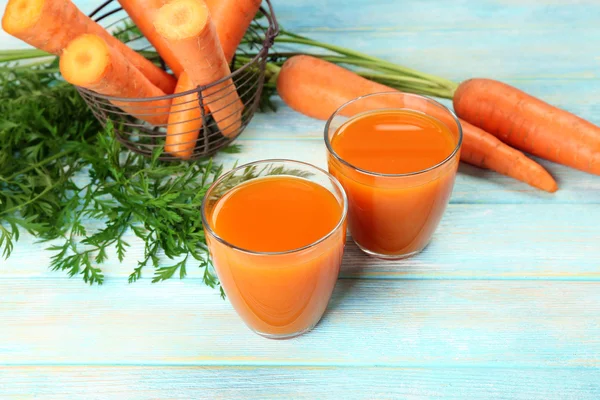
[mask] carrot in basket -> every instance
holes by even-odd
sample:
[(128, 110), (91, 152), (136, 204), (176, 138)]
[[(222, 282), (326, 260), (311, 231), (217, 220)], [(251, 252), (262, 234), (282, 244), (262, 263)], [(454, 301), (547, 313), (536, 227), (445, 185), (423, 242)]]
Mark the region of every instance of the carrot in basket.
[[(67, 82), (92, 90), (103, 95), (126, 98), (143, 98), (164, 96), (164, 92), (155, 86), (120, 53), (105, 42), (103, 38), (92, 34), (85, 34), (72, 41), (63, 51), (59, 63), (61, 73)], [(142, 102), (111, 101), (113, 104), (131, 115), (155, 125), (165, 124), (170, 106), (170, 100), (150, 100)]]
[(227, 61), (231, 61), (237, 49), (253, 19), (260, 7), (262, 0), (205, 0), (207, 7), (209, 8), (212, 20), (215, 25), (217, 33)]
[[(192, 155), (195, 147), (199, 132), (202, 127), (202, 113), (198, 103), (198, 95), (195, 91), (194, 93), (182, 96), (174, 97), (169, 115), (165, 151), (183, 159), (189, 159)], [(189, 77), (187, 73), (183, 72), (179, 78), (175, 93), (182, 93), (193, 89), (196, 87)]]
[(600, 127), (542, 101), (506, 84), (491, 79), (472, 79), (462, 83), (456, 91), (453, 100), (455, 110), (460, 117), (487, 131), (504, 142), (519, 149), (543, 158), (591, 173), (600, 175)]
[[(280, 71), (277, 82), (277, 91), (286, 104), (295, 110), (311, 117), (324, 120), (329, 118), (341, 105), (357, 97), (374, 93), (396, 91), (392, 88), (366, 79), (344, 68), (320, 59), (303, 55), (292, 57), (285, 62)], [(461, 153), (461, 160), (479, 167), (492, 169), (546, 191), (553, 192), (557, 190), (557, 184), (544, 168), (518, 151), (504, 144), (489, 134), (461, 121), (463, 129), (463, 145)], [(364, 102), (345, 108), (346, 112), (351, 115), (368, 110), (399, 106), (383, 98), (374, 98), (370, 103)]]
[(101, 37), (111, 46), (115, 48), (154, 84), (166, 93), (172, 93), (177, 81), (171, 76), (138, 53), (111, 35), (103, 28), (84, 14), (69, 0), (9, 0), (2, 21), (2, 27), (8, 33), (39, 49), (59, 56), (63, 50), (70, 42), (81, 34), (92, 33)]
[[(219, 41), (206, 4), (201, 0), (173, 0), (162, 7), (157, 13), (154, 23), (157, 32), (166, 39), (192, 81), (195, 85), (204, 86), (225, 78), (231, 73)], [(222, 82), (212, 86), (203, 91), (204, 100), (223, 135), (233, 137), (240, 131), (243, 106), (231, 77), (230, 78)]]
[(143, 34), (154, 47), (163, 60), (171, 69), (176, 77), (179, 77), (183, 70), (181, 64), (164, 39), (156, 31), (153, 22), (156, 13), (163, 5), (167, 3), (167, 0), (117, 0)]

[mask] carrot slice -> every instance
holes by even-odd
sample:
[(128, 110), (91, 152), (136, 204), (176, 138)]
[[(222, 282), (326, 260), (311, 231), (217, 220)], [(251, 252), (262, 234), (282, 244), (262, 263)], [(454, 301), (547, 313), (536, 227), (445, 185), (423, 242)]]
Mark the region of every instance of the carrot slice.
[[(139, 71), (128, 62), (123, 55), (107, 44), (103, 38), (92, 34), (85, 34), (72, 41), (64, 50), (61, 56), (59, 65), (61, 73), (67, 82), (92, 90), (103, 95), (126, 98), (143, 98), (164, 96), (164, 92), (155, 86)], [(131, 115), (155, 125), (165, 124), (170, 106), (170, 100), (150, 100), (138, 102), (112, 101), (113, 104)]]
[(74, 39), (83, 34), (92, 33), (101, 37), (111, 46), (115, 48), (154, 84), (166, 93), (172, 93), (177, 81), (171, 76), (138, 53), (111, 35), (107, 31), (84, 14), (69, 0), (9, 0), (2, 21), (2, 27), (8, 33), (39, 49), (59, 56), (64, 48)]
[[(197, 93), (193, 93), (184, 96), (180, 96), (173, 99), (169, 115), (165, 150), (170, 153), (183, 159), (188, 159), (192, 156), (200, 130), (202, 127), (202, 112), (199, 106)], [(182, 93), (193, 89), (196, 87), (189, 77), (187, 73), (183, 72), (180, 77), (174, 93)]]
[[(231, 73), (226, 59), (220, 44), (206, 4), (201, 0), (173, 0), (162, 7), (157, 13), (154, 23), (157, 32), (166, 39), (170, 47), (176, 55), (193, 83), (199, 86), (204, 86), (225, 78)], [(241, 131), (241, 119), (243, 106), (233, 82), (230, 78), (203, 91), (205, 103), (210, 110), (221, 132), (228, 137), (232, 137)]]

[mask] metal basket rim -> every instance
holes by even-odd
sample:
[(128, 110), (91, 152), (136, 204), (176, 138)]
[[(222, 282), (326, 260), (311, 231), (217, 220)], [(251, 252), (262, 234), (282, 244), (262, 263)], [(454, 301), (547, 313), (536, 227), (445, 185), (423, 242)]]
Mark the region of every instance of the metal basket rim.
[[(276, 18), (273, 7), (270, 0), (264, 0), (267, 4), (269, 9), (268, 13), (261, 5), (260, 10), (267, 19), (269, 23), (265, 32), (265, 36), (262, 48), (252, 59), (236, 70), (228, 75), (220, 79), (209, 84), (197, 87), (188, 91), (170, 94), (162, 96), (139, 98), (127, 98), (104, 95), (98, 93), (92, 90), (79, 86), (75, 86), (78, 90), (97, 98), (117, 102), (132, 102), (132, 103), (170, 100), (196, 93), (200, 94), (207, 89), (211, 88), (236, 77), (268, 54), (268, 50), (273, 44), (275, 39), (279, 33), (279, 25)], [(114, 0), (108, 0), (90, 14), (90, 18), (94, 15), (103, 7)]]

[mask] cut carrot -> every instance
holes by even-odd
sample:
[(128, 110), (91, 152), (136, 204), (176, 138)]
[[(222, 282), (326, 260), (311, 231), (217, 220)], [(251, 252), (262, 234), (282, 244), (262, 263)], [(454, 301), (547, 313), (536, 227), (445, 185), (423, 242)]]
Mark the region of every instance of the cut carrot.
[[(277, 91), (286, 104), (295, 110), (311, 117), (326, 120), (343, 104), (357, 97), (375, 93), (397, 91), (392, 88), (366, 79), (344, 68), (320, 59), (304, 55), (292, 57), (285, 62), (279, 73), (277, 84)], [(557, 184), (544, 168), (518, 151), (499, 141), (491, 135), (468, 124), (463, 124), (464, 135), (461, 156), (461, 160), (479, 167), (488, 168), (522, 181), (538, 188), (551, 192), (557, 191)], [(400, 108), (405, 106), (390, 102), (389, 97), (376, 96), (368, 101), (363, 101), (344, 108), (344, 112), (350, 116), (364, 111), (385, 108)], [(429, 112), (436, 116), (433, 106)]]
[(175, 55), (170, 48), (168, 44), (156, 31), (153, 22), (156, 13), (163, 5), (167, 3), (167, 0), (117, 0), (143, 34), (154, 47), (157, 51), (163, 60), (172, 70), (176, 77), (179, 77), (183, 70), (183, 68)]
[[(92, 34), (85, 34), (72, 41), (64, 50), (60, 58), (60, 70), (65, 80), (75, 85), (92, 90), (103, 95), (125, 98), (144, 98), (164, 96), (164, 92), (155, 86), (139, 71), (128, 62), (122, 54), (107, 44), (103, 38)], [(113, 104), (131, 115), (155, 125), (166, 124), (170, 104), (170, 100), (149, 100), (147, 101), (112, 101)]]
[(205, 0), (206, 4), (209, 8), (212, 20), (215, 25), (218, 37), (224, 52), (227, 62), (231, 61), (237, 49), (253, 19), (260, 7), (262, 0)]
[(453, 99), (456, 112), (460, 117), (492, 134), (502, 141), (514, 147), (540, 157), (591, 173), (600, 175), (600, 128), (583, 119), (540, 100), (504, 83), (488, 79), (472, 79), (462, 83), (456, 91)]
[[(157, 13), (154, 24), (158, 33), (166, 39), (192, 81), (196, 86), (205, 86), (225, 78), (231, 73), (219, 41), (206, 4), (201, 0), (173, 0), (161, 8)], [(233, 82), (230, 78), (222, 82), (211, 86), (203, 91), (204, 102), (209, 108), (222, 134), (228, 137), (233, 137), (240, 132), (243, 106)]]
[[(198, 101), (198, 95), (195, 91), (194, 93), (174, 98), (172, 104), (169, 115), (165, 151), (183, 159), (188, 159), (192, 156), (200, 130), (202, 127), (202, 113)], [(189, 77), (187, 73), (183, 72), (179, 78), (175, 93), (181, 93), (192, 90), (196, 87)]]
[(90, 33), (98, 35), (124, 55), (126, 59), (145, 75), (152, 83), (166, 93), (172, 93), (176, 84), (175, 78), (165, 72), (138, 53), (111, 35), (104, 29), (84, 14), (69, 0), (9, 0), (2, 21), (3, 29), (8, 33), (39, 49), (59, 56), (64, 48), (74, 39), (83, 34)]

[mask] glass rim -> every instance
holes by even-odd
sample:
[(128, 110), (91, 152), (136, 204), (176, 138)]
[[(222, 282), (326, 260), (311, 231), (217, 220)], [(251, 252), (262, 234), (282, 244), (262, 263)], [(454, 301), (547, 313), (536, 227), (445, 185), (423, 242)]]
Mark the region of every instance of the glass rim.
[[(236, 250), (247, 254), (256, 255), (283, 255), (290, 254), (306, 250), (315, 246), (332, 236), (343, 224), (346, 219), (348, 210), (348, 199), (345, 191), (337, 179), (327, 171), (312, 164), (306, 162), (288, 159), (265, 159), (247, 163), (234, 168), (220, 176), (208, 189), (201, 204), (201, 216), (203, 225), (206, 232), (213, 236), (216, 240), (225, 245)], [(275, 252), (265, 252), (249, 250), (232, 244), (221, 237), (213, 230), (208, 220), (206, 213), (209, 195), (223, 180), (241, 170), (251, 166), (268, 163), (291, 163), (303, 165), (316, 170), (322, 173), (333, 183), (334, 187), (338, 189), (341, 194), (342, 206), (342, 212), (338, 222), (330, 231), (315, 241), (304, 246), (288, 250)], [(239, 185), (239, 184), (229, 189), (231, 190)], [(320, 186), (323, 185), (314, 182)]]
[[(397, 178), (415, 176), (435, 170), (447, 163), (455, 157), (461, 147), (463, 139), (463, 130), (459, 120), (455, 113), (447, 107), (430, 97), (416, 94), (397, 91), (387, 91), (363, 95), (348, 101), (336, 109), (332, 115), (328, 119), (325, 126), (324, 135), (325, 144), (329, 153), (334, 156), (336, 160), (349, 167), (361, 173), (377, 177)], [(382, 173), (366, 170), (358, 167), (345, 160), (334, 151), (329, 138), (329, 128), (334, 118), (339, 115), (341, 110), (357, 101), (367, 98), (382, 95), (402, 95), (422, 99), (432, 104), (441, 108), (449, 113), (458, 127), (458, 140), (454, 149), (445, 159), (434, 165), (425, 169), (412, 172), (396, 174)], [(404, 108), (389, 108), (392, 109), (406, 109)], [(350, 120), (355, 117), (349, 117)]]

